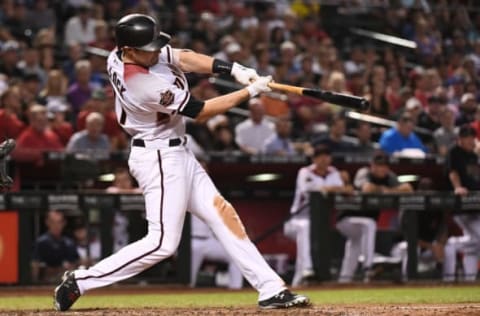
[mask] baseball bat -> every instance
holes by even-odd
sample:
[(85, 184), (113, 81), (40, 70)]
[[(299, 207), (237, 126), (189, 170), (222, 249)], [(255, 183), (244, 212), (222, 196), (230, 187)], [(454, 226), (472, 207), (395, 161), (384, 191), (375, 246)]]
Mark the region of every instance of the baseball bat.
[(364, 98), (359, 97), (355, 96), (317, 89), (313, 89), (301, 87), (290, 85), (271, 82), (268, 84), (270, 88), (286, 92), (313, 97), (315, 98), (341, 106), (352, 108), (358, 110), (363, 111), (368, 109), (370, 105), (368, 101)]

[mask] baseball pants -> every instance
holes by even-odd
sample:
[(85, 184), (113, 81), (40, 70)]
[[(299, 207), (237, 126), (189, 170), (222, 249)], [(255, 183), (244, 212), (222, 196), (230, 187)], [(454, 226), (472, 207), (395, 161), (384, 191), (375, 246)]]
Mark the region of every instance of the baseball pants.
[(148, 232), (145, 237), (123, 248), (116, 253), (104, 259), (87, 270), (75, 270), (75, 277), (81, 293), (129, 278), (139, 273), (175, 253), (180, 240), (186, 209), (196, 215), (208, 225), (248, 281), (259, 293), (259, 300), (264, 300), (286, 289), (284, 282), (270, 267), (248, 237), (235, 209), (221, 196), (204, 169), (185, 146), (152, 148), (138, 147), (133, 146), (129, 158), (130, 173), (135, 177), (145, 197), (146, 217), (148, 224)]
[(352, 281), (361, 253), (364, 257), (363, 268), (371, 268), (373, 260), (375, 248), (376, 227), (376, 223), (373, 219), (366, 217), (355, 217), (343, 217), (336, 225), (336, 227), (342, 235), (346, 237), (346, 241), (344, 255), (342, 262), (341, 271), (339, 277), (339, 282), (348, 282)]
[(480, 251), (480, 214), (461, 214), (453, 217), (462, 230), (464, 235), (459, 237), (450, 237), (447, 242), (448, 249), (445, 250), (444, 273), (445, 271), (444, 281), (455, 281), (455, 273), (457, 252), (463, 252), (463, 259), (464, 281), (475, 281), (478, 273), (478, 263)]
[(285, 222), (284, 231), (285, 235), (295, 240), (297, 252), (296, 254), (295, 269), (294, 276), (292, 282), (293, 287), (299, 286), (304, 278), (313, 274), (310, 241), (310, 220), (306, 218), (292, 218), (286, 224)]

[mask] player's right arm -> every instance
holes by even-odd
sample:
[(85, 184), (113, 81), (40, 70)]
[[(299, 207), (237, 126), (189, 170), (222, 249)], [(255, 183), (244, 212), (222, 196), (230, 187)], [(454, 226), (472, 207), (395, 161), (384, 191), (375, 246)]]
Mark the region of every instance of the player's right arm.
[(218, 114), (221, 114), (225, 112), (250, 98), (258, 95), (263, 92), (271, 91), (268, 85), (272, 80), (270, 75), (266, 77), (261, 77), (247, 87), (237, 91), (224, 95), (220, 96), (204, 101), (203, 107), (199, 111), (195, 118), (196, 122), (206, 122), (210, 118)]

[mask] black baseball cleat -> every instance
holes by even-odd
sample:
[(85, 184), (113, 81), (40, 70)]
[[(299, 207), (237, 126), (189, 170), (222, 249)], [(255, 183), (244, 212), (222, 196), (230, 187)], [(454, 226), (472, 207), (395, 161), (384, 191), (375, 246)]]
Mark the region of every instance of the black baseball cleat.
[(288, 289), (283, 291), (268, 299), (260, 301), (258, 304), (260, 309), (277, 309), (297, 307), (305, 307), (310, 305), (310, 301), (308, 297), (290, 292)]
[(81, 295), (76, 280), (75, 280), (73, 271), (66, 271), (63, 276), (61, 284), (55, 288), (54, 295), (54, 306), (57, 311), (65, 311), (69, 309)]

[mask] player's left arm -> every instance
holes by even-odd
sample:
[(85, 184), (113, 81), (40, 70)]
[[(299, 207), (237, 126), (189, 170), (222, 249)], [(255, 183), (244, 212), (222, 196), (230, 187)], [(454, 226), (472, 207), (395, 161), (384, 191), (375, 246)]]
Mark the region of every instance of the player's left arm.
[(231, 75), (241, 84), (247, 85), (257, 80), (259, 76), (255, 70), (244, 66), (236, 62), (231, 63), (189, 50), (184, 50), (174, 49), (174, 60), (178, 60), (178, 65), (183, 72), (192, 72), (210, 74), (226, 74)]

